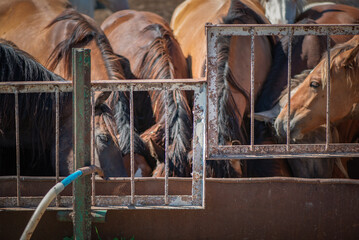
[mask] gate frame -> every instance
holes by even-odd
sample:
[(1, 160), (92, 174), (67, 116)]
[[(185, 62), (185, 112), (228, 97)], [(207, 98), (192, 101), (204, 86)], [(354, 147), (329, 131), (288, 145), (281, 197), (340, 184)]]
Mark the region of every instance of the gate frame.
[[(254, 51), (255, 46), (254, 41), (254, 36), (287, 35), (290, 37), (290, 41), (288, 55), (288, 86), (290, 86), (291, 72), (291, 42), (292, 36), (301, 35), (323, 35), (327, 37), (327, 44), (331, 35), (355, 35), (359, 34), (359, 24), (295, 24), (279, 25), (259, 24), (255, 25), (251, 24), (219, 24), (213, 25), (209, 23), (206, 24), (207, 44), (207, 69), (208, 91), (208, 123), (207, 156), (206, 160), (254, 159), (277, 158), (297, 158), (295, 157), (308, 158), (347, 157), (359, 157), (359, 144), (353, 143), (337, 144), (333, 143), (329, 143), (329, 127), (327, 129), (326, 139), (326, 144), (290, 144), (290, 131), (288, 131), (287, 138), (287, 144), (265, 145), (254, 145)], [(251, 72), (250, 117), (251, 121), (250, 140), (250, 145), (218, 145), (218, 128), (217, 120), (218, 96), (216, 84), (216, 80), (217, 70), (216, 66), (217, 46), (217, 41), (220, 36), (251, 36)], [(329, 120), (329, 98), (327, 98), (327, 126), (331, 126)], [(327, 54), (330, 55), (330, 45), (328, 43), (327, 47)], [(328, 81), (327, 88), (328, 94), (330, 91), (330, 81)], [(288, 94), (288, 104), (290, 104), (290, 94)], [(288, 107), (288, 116), (290, 110)], [(329, 68), (330, 60), (327, 67)]]

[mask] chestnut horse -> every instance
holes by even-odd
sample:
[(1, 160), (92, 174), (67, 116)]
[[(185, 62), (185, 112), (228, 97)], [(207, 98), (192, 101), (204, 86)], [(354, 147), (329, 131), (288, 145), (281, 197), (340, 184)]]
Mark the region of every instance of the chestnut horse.
[(359, 83), (357, 77), (359, 73), (359, 36), (355, 36), (346, 43), (338, 45), (331, 50), (330, 65), (330, 73), (326, 70), (329, 59), (325, 56), (298, 88), (291, 98), (290, 118), (288, 120), (286, 112), (287, 110), (287, 104), (283, 109), (278, 116), (275, 122), (275, 128), (279, 135), (284, 135), (287, 130), (287, 121), (290, 121), (291, 137), (300, 139), (309, 132), (326, 123), (326, 100), (327, 96), (326, 87), (328, 74), (330, 74), (331, 84), (330, 105), (330, 122), (334, 123), (342, 120), (349, 115), (354, 107), (359, 102), (359, 97), (356, 93), (359, 89)]
[[(125, 59), (120, 57), (113, 53), (112, 49), (105, 35), (92, 19), (71, 9), (66, 0), (27, 0), (23, 1), (13, 0), (0, 3), (0, 36), (15, 43), (22, 49), (28, 52), (36, 58), (43, 65), (66, 79), (71, 79), (71, 58), (72, 48), (78, 48), (82, 47), (91, 49), (92, 62), (91, 63), (91, 80), (119, 79), (124, 79), (133, 78), (126, 63)], [(95, 104), (107, 102), (114, 113), (119, 134), (119, 142), (122, 153), (128, 156), (130, 149), (130, 131), (128, 99), (122, 92), (114, 92), (108, 100), (109, 93), (95, 92)], [(137, 133), (134, 134), (136, 158), (143, 159), (143, 157), (149, 157), (146, 147)]]
[[(250, 56), (251, 51), (250, 44), (251, 42), (250, 37), (230, 36), (222, 36), (218, 42), (218, 49), (219, 49), (217, 62), (218, 74), (217, 78), (218, 94), (219, 98), (218, 107), (219, 145), (232, 144), (236, 143), (245, 144), (249, 143), (247, 126), (248, 122), (246, 118), (249, 107), (250, 77)], [(191, 63), (192, 76), (195, 78), (204, 77), (206, 73), (206, 46), (205, 23), (210, 22), (214, 24), (222, 23), (229, 24), (266, 24), (270, 22), (265, 18), (263, 9), (258, 1), (231, 1), (227, 0), (213, 1), (187, 0), (177, 7), (173, 15), (171, 22), (171, 26), (174, 30), (174, 34), (180, 43), (185, 56)], [(271, 65), (272, 57), (271, 50), (273, 38), (265, 37), (255, 37), (255, 67), (260, 66), (261, 70), (255, 72), (255, 99), (259, 92)], [(243, 175), (242, 170), (240, 166), (236, 166), (237, 172), (228, 161), (207, 161), (208, 172), (207, 176), (222, 177), (235, 177)], [(231, 163), (239, 163), (234, 161)]]
[[(112, 46), (115, 52), (129, 59), (132, 71), (138, 78), (145, 79), (178, 79), (188, 78), (188, 70), (186, 60), (183, 55), (182, 51), (170, 28), (164, 19), (156, 14), (148, 12), (143, 12), (131, 10), (125, 10), (114, 13), (103, 22), (102, 27)], [(187, 157), (190, 148), (191, 138), (192, 121), (191, 113), (184, 91), (175, 90), (168, 93), (168, 121), (169, 131), (168, 148), (169, 176), (190, 177), (191, 169)], [(165, 91), (152, 91), (150, 94), (155, 121), (154, 125), (141, 135), (144, 140), (148, 144), (153, 156), (157, 161), (157, 165), (162, 165), (164, 160), (165, 136)], [(146, 111), (150, 106), (142, 104), (143, 106), (138, 111)], [(157, 170), (155, 176), (163, 176), (165, 172)]]
[[(21, 175), (54, 175), (55, 171), (55, 100), (54, 94), (46, 93), (30, 93), (28, 94), (19, 94), (19, 126), (21, 165)], [(106, 177), (121, 176), (126, 176), (121, 152), (116, 138), (117, 130), (112, 114), (108, 107), (105, 104), (95, 105), (95, 124), (96, 150), (95, 161), (97, 165), (101, 166), (104, 171)], [(65, 81), (64, 79), (48, 70), (40, 64), (25, 52), (18, 49), (13, 43), (0, 39), (0, 82), (15, 81)], [(0, 175), (11, 175), (16, 174), (15, 162), (15, 120), (14, 107), (15, 103), (13, 94), (0, 94), (0, 101)], [(59, 149), (60, 175), (67, 175), (73, 171), (72, 144), (72, 93), (59, 93), (59, 120), (60, 138)]]
[[(344, 44), (334, 47), (331, 51), (330, 65), (331, 89), (330, 99), (331, 103), (330, 108), (330, 122), (337, 125), (340, 135), (339, 142), (356, 142), (359, 135), (358, 126), (358, 118), (357, 113), (353, 111), (359, 99), (355, 93), (358, 88), (357, 78), (359, 71), (359, 66), (358, 62), (359, 56), (359, 37), (356, 36)], [(314, 130), (319, 126), (325, 123), (326, 119), (326, 93), (326, 83), (328, 74), (327, 67), (328, 60), (326, 56), (322, 60), (299, 86), (297, 91), (292, 97), (290, 119), (291, 136), (298, 139)], [(275, 127), (278, 134), (283, 134), (286, 132), (287, 116), (284, 112), (288, 110), (286, 105), (275, 121)], [(354, 171), (347, 166), (345, 166), (347, 168), (350, 176), (358, 177)], [(348, 159), (343, 160), (345, 165)]]
[[(279, 113), (277, 105), (280, 94), (287, 87), (288, 65), (288, 51), (289, 37), (284, 35), (276, 45), (274, 49), (274, 57), (273, 64), (267, 78), (262, 91), (257, 100), (255, 110), (259, 112), (260, 118), (275, 118)], [(292, 79), (296, 75), (307, 69), (313, 69), (319, 62), (326, 49), (326, 37), (322, 36), (306, 35), (304, 36), (294, 36), (292, 42), (292, 62), (291, 75)], [(330, 5), (314, 7), (315, 11), (311, 11), (312, 15), (306, 12), (304, 14), (307, 18), (299, 17), (299, 24), (336, 23), (341, 23), (352, 24), (358, 22), (359, 13), (359, 9), (348, 7), (341, 5), (330, 4)], [(292, 175), (300, 177), (327, 177), (331, 172), (331, 167), (326, 167), (327, 170), (323, 169), (324, 165), (328, 166), (325, 162), (321, 162), (316, 159), (311, 162), (306, 159), (302, 162), (307, 167), (309, 161), (314, 165), (307, 169), (299, 164), (297, 160), (290, 160), (289, 164), (292, 170)], [(277, 142), (273, 133), (271, 124), (267, 124), (255, 121), (256, 141), (257, 145), (265, 142)], [(332, 47), (337, 43), (345, 42), (353, 36), (332, 36), (330, 42)], [(313, 139), (314, 135), (319, 136), (323, 135), (311, 133), (310, 136), (306, 136), (300, 141), (304, 143), (308, 140)], [(319, 171), (311, 171), (315, 169), (322, 169)], [(339, 132), (340, 138), (342, 138), (340, 130)], [(249, 162), (250, 165), (257, 162)], [(314, 141), (321, 141), (319, 138)], [(318, 12), (320, 8), (323, 12)], [(338, 19), (338, 15), (343, 17)]]

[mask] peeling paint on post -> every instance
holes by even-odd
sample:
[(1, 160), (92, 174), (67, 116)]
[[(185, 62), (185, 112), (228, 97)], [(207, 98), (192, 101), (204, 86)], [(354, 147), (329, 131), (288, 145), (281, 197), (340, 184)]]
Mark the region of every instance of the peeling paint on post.
[(194, 113), (193, 144), (193, 169), (192, 176), (193, 180), (192, 187), (192, 206), (200, 206), (204, 207), (205, 199), (204, 200), (205, 178), (204, 179), (205, 172), (205, 168), (206, 136), (206, 126), (207, 104), (207, 85), (203, 84), (200, 88), (195, 90), (194, 97), (195, 97), (194, 104)]
[[(73, 49), (72, 53), (73, 69), (73, 115), (74, 137), (73, 141), (74, 147), (74, 170), (91, 164), (91, 99), (91, 66), (90, 49)], [(74, 182), (74, 203), (73, 208), (74, 212), (73, 223), (75, 239), (91, 239), (91, 175), (87, 175), (79, 179)]]

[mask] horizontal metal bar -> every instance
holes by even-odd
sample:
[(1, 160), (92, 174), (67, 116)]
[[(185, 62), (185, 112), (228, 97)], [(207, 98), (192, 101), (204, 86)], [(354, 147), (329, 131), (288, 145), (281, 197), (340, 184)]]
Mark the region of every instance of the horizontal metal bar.
[(96, 91), (130, 91), (132, 85), (134, 91), (146, 91), (163, 90), (167, 87), (170, 92), (177, 89), (184, 90), (194, 90), (200, 87), (204, 83), (207, 81), (203, 78), (199, 79), (152, 79), (130, 80), (100, 80), (92, 81), (92, 89)]
[(248, 159), (259, 158), (263, 159), (270, 158), (294, 158), (301, 157), (305, 158), (314, 157), (320, 158), (325, 157), (359, 157), (359, 144), (353, 143), (348, 143), (344, 144), (330, 144), (326, 150), (326, 144), (291, 144), (288, 150), (286, 144), (269, 145), (254, 145), (252, 151), (250, 145), (220, 146), (208, 148), (209, 152), (208, 160), (229, 159)]
[(229, 35), (239, 36), (250, 36), (253, 30), (254, 35), (258, 36), (275, 35), (290, 35), (290, 29), (293, 29), (293, 35), (325, 35), (329, 32), (329, 35), (354, 35), (359, 34), (359, 24), (324, 24), (326, 25), (318, 24), (299, 24), (277, 25), (261, 24), (257, 25), (243, 24), (219, 24), (215, 25), (206, 25), (208, 34)]
[[(194, 90), (200, 87), (203, 83), (207, 82), (202, 78), (200, 79), (166, 79), (156, 80), (152, 79), (130, 80), (97, 80), (91, 82), (91, 86), (94, 91), (129, 91), (132, 85), (135, 91), (139, 91), (162, 90), (166, 87), (170, 90), (178, 89), (183, 90)], [(59, 92), (71, 92), (73, 89), (72, 82), (68, 81), (64, 82), (60, 81), (28, 82), (0, 82), (0, 93), (13, 93), (17, 91), (21, 93), (54, 92), (58, 89)]]
[[(95, 205), (100, 207), (123, 206), (131, 206), (131, 196), (95, 196)], [(165, 195), (136, 195), (134, 201), (134, 206), (156, 206), (165, 205)], [(170, 194), (168, 197), (168, 206), (175, 206), (179, 207), (184, 206), (192, 206), (192, 195), (179, 195), (175, 196)], [(43, 197), (22, 197), (22, 207), (37, 207)], [(17, 197), (0, 197), (0, 209), (4, 207), (17, 207)], [(60, 200), (60, 206), (67, 207), (71, 207), (73, 202), (72, 196), (62, 196)], [(52, 207), (56, 207), (55, 200), (48, 206)]]

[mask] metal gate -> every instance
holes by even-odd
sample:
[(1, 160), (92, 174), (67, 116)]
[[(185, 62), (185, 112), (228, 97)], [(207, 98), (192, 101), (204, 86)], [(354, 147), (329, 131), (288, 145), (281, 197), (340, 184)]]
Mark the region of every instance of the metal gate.
[[(194, 91), (193, 120), (194, 124), (193, 133), (193, 169), (191, 182), (192, 189), (190, 194), (170, 194), (169, 186), (172, 179), (168, 177), (168, 162), (166, 166), (166, 177), (162, 179), (142, 178), (135, 177), (133, 171), (130, 178), (114, 178), (109, 181), (97, 180), (92, 176), (92, 209), (119, 209), (134, 208), (138, 209), (149, 208), (203, 209), (205, 205), (205, 160), (252, 159), (270, 158), (321, 157), (359, 157), (359, 144), (333, 144), (328, 142), (328, 130), (326, 144), (313, 144), (307, 145), (291, 144), (288, 135), (287, 144), (269, 145), (254, 145), (254, 138), (254, 70), (254, 37), (266, 35), (287, 35), (291, 36), (308, 34), (315, 35), (326, 35), (328, 40), (330, 35), (348, 35), (359, 34), (359, 25), (289, 25), (284, 26), (256, 25), (206, 25), (208, 47), (207, 45), (207, 79), (193, 80), (125, 80), (117, 81), (111, 80), (91, 82), (91, 90), (92, 104), (95, 91), (126, 91), (130, 92), (131, 124), (131, 131), (133, 135), (133, 92), (154, 90), (167, 92), (176, 89)], [(251, 124), (250, 131), (251, 141), (249, 145), (223, 146), (218, 144), (217, 107), (218, 98), (216, 87), (216, 58), (218, 37), (227, 35), (251, 36), (251, 62), (251, 87), (250, 110)], [(0, 184), (3, 194), (12, 192), (12, 196), (0, 194), (0, 209), (7, 210), (16, 210), (36, 207), (41, 199), (41, 194), (33, 195), (29, 193), (23, 194), (28, 184), (41, 181), (45, 185), (54, 184), (60, 180), (58, 168), (56, 177), (41, 178), (20, 176), (20, 160), (17, 156), (17, 176), (0, 177)], [(0, 94), (7, 93), (14, 94), (15, 102), (20, 93), (43, 92), (53, 92), (58, 99), (59, 93), (73, 91), (72, 83), (56, 82), (44, 82), (40, 83), (0, 83)], [(136, 186), (152, 181), (159, 181), (164, 182), (163, 195), (152, 194), (136, 195)], [(96, 195), (96, 186), (108, 186), (115, 187), (124, 183), (131, 193), (122, 196), (114, 195)], [(57, 198), (51, 205), (51, 209), (57, 210), (70, 209), (73, 201), (71, 194)], [(133, 167), (133, 147), (131, 147), (131, 164)], [(58, 100), (57, 100), (56, 109), (56, 115), (58, 120)], [(57, 122), (56, 139), (59, 136)], [(19, 111), (17, 106), (15, 113), (18, 117)], [(79, 72), (85, 66), (78, 66)], [(291, 63), (291, 57), (289, 57), (288, 67)], [(327, 84), (328, 92), (331, 84)], [(287, 74), (290, 76), (290, 66)], [(327, 108), (330, 104), (328, 97)], [(288, 84), (290, 84), (290, 77), (288, 77)], [(16, 192), (8, 189), (17, 189)], [(327, 127), (331, 123), (327, 121)], [(291, 56), (291, 49), (288, 54)]]

